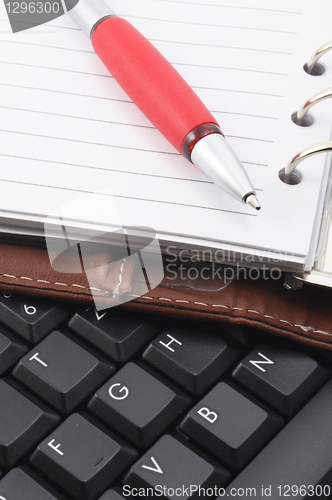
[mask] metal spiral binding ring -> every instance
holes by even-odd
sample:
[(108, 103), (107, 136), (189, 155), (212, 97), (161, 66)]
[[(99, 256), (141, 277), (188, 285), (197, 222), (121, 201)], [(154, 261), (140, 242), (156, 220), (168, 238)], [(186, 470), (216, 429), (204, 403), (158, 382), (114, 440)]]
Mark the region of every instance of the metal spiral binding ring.
[(332, 151), (332, 141), (325, 141), (327, 142), (318, 143), (303, 150), (295, 155), (286, 167), (279, 172), (279, 177), (284, 183), (289, 184), (298, 184), (301, 180), (301, 176), (294, 171), (300, 162), (307, 158), (320, 153), (326, 153)]
[(332, 97), (332, 87), (319, 92), (312, 96), (301, 106), (297, 112), (293, 113), (291, 117), (294, 123), (300, 126), (304, 126), (304, 127), (312, 125), (314, 121), (313, 117), (308, 113), (311, 107), (320, 102), (331, 97)]
[(318, 63), (318, 60), (326, 53), (331, 50), (332, 50), (332, 40), (319, 47), (317, 50), (311, 57), (308, 62), (304, 65), (304, 70), (309, 74), (314, 76), (318, 76), (322, 75), (325, 71), (325, 70), (324, 66)]

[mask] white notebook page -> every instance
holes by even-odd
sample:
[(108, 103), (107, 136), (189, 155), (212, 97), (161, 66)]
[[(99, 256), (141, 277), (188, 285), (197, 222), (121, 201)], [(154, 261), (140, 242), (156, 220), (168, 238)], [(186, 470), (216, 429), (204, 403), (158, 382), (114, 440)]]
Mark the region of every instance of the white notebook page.
[[(116, 199), (124, 225), (152, 227), (161, 239), (222, 248), (232, 248), (259, 255), (267, 252), (286, 254), (285, 260), (311, 268), (316, 242), (317, 222), (320, 218), (326, 180), (327, 158), (321, 155), (306, 161), (301, 168), (304, 180), (297, 186), (284, 185), (278, 178), (278, 173), (295, 153), (307, 146), (330, 138), (332, 109), (329, 102), (314, 107), (315, 125), (307, 128), (298, 127), (291, 122), (290, 115), (312, 94), (328, 86), (332, 76), (332, 57), (325, 55), (326, 73), (318, 78), (307, 75), (302, 68), (314, 50), (330, 38), (329, 8), (325, 1), (281, 0), (241, 0), (216, 0), (206, 3), (188, 0), (109, 0), (110, 7), (134, 24), (164, 54), (194, 89), (218, 120), (227, 139), (242, 161), (257, 191), (262, 210), (257, 212), (226, 195), (173, 149), (139, 111), (113, 79), (93, 52), (90, 42), (66, 15), (46, 25), (16, 34), (11, 33), (2, 2), (0, 15), (0, 213), (7, 217), (41, 221), (62, 203), (92, 192), (100, 192), (110, 188)], [(103, 214), (95, 213), (91, 223), (113, 223)]]

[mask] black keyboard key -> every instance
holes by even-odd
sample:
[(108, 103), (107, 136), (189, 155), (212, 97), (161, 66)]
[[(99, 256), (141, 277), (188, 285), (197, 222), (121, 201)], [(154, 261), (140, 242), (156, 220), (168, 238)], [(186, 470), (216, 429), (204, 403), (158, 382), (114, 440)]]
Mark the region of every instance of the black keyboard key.
[(106, 355), (119, 362), (124, 363), (131, 357), (155, 335), (158, 331), (157, 326), (152, 322), (141, 316), (131, 315), (112, 311), (98, 312), (90, 306), (87, 310), (76, 313), (70, 321), (69, 326), (73, 331), (99, 349)]
[(131, 488), (154, 488), (158, 496), (164, 493), (163, 498), (168, 498), (174, 500), (174, 489), (184, 493), (178, 496), (184, 498), (194, 498), (198, 497), (198, 491), (189, 491), (192, 487), (211, 488), (224, 486), (230, 478), (230, 473), (211, 459), (205, 457), (197, 451), (183, 444), (170, 435), (165, 435), (146, 453), (132, 466), (129, 472), (124, 479), (124, 484), (128, 490), (128, 484)]
[(12, 381), (5, 379), (0, 379), (0, 400), (1, 404), (0, 419), (0, 464), (6, 467), (11, 467), (32, 448), (60, 422), (60, 417)]
[(47, 476), (52, 479), (77, 500), (93, 500), (105, 490), (137, 457), (137, 452), (123, 441), (116, 437), (112, 433), (89, 417), (83, 414), (76, 413), (72, 415), (40, 444), (31, 457), (31, 462)]
[(12, 469), (0, 482), (0, 500), (66, 500), (65, 498), (48, 485), (41, 478), (24, 466)]
[(332, 352), (331, 350), (323, 349), (318, 349), (320, 350), (315, 351), (319, 353), (319, 355), (323, 356), (324, 359), (328, 366), (331, 366), (332, 360)]
[(254, 329), (241, 326), (241, 325), (223, 323), (220, 329), (221, 333), (225, 333), (238, 342), (247, 349), (248, 347), (250, 348), (257, 343), (258, 331)]
[(115, 367), (100, 356), (80, 346), (69, 337), (58, 331), (54, 331), (45, 339), (21, 359), (13, 371), (13, 375), (37, 394), (58, 410), (64, 413), (69, 413), (109, 377), (114, 372)]
[(33, 344), (37, 343), (53, 330), (68, 316), (68, 312), (54, 303), (43, 299), (32, 297), (17, 296), (9, 294), (0, 293), (0, 321), (13, 330), (23, 339)]
[(239, 364), (235, 369), (233, 373), (233, 378), (255, 394), (263, 399), (276, 409), (286, 415), (291, 416), (295, 414), (310, 398), (330, 376), (331, 372), (309, 356), (302, 352), (293, 349), (270, 345), (260, 345), (249, 353)]
[(28, 347), (24, 344), (18, 340), (10, 333), (2, 327), (0, 325), (0, 376), (9, 368), (13, 365), (28, 351)]
[(266, 408), (260, 406), (227, 384), (222, 382), (212, 389), (189, 413), (180, 426), (181, 431), (189, 437), (197, 444), (204, 448), (233, 469), (242, 469), (276, 433), (283, 426), (283, 419)]
[(143, 358), (160, 371), (194, 395), (200, 395), (208, 388), (231, 366), (242, 356), (241, 351), (237, 350), (232, 346), (214, 333), (210, 333), (202, 330), (198, 331), (172, 328), (173, 329), (167, 329), (153, 340), (143, 354)]
[(115, 430), (125, 436), (135, 445), (139, 447), (147, 447), (190, 405), (190, 399), (179, 390), (147, 371), (133, 362), (129, 362), (121, 369), (102, 387), (95, 393), (88, 406), (92, 412)]
[[(332, 435), (331, 417), (332, 413), (332, 381), (329, 381), (299, 412), (238, 476), (227, 488), (225, 496), (220, 497), (221, 500), (229, 494), (231, 488), (255, 488), (259, 498), (268, 498), (272, 500), (278, 500), (285, 498), (300, 499), (306, 497), (305, 488), (319, 484), (331, 486), (332, 482), (332, 453), (331, 449)], [(261, 497), (262, 485), (271, 488), (266, 497)], [(298, 487), (298, 491), (285, 491), (287, 485)], [(323, 495), (314, 496), (312, 492), (307, 497), (318, 498), (327, 498)], [(234, 499), (244, 498), (240, 495), (236, 496), (232, 495)]]

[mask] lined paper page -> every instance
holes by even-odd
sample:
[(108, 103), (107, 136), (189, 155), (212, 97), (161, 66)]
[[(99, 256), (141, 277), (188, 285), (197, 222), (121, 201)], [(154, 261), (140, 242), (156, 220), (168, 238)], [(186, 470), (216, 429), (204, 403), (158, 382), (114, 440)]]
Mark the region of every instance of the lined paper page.
[[(326, 3), (299, 0), (253, 0), (248, 7), (248, 0), (212, 0), (208, 3), (185, 0), (111, 0), (110, 6), (134, 25), (163, 53), (194, 89), (218, 120), (226, 137), (242, 161), (257, 191), (262, 207), (258, 213), (225, 194), (192, 165), (180, 156), (138, 110), (109, 74), (92, 50), (90, 42), (66, 15), (46, 25), (16, 34), (11, 33), (2, 3), (0, 27), (0, 188), (1, 194), (0, 207), (2, 214), (29, 220), (42, 220), (60, 205), (78, 197), (111, 189), (119, 208), (124, 225), (148, 226), (156, 230), (161, 239), (225, 248), (232, 247), (261, 255), (266, 251), (288, 253), (286, 260), (303, 263), (309, 253), (306, 265), (311, 267), (315, 240), (312, 235), (321, 211), (326, 179), (326, 157), (316, 157), (303, 163), (303, 181), (297, 186), (286, 186), (278, 179), (278, 173), (296, 152), (313, 143), (329, 139), (331, 130), (331, 103), (314, 108), (315, 126), (304, 129), (293, 124), (289, 116), (312, 94), (329, 85), (332, 70), (331, 57), (323, 59), (330, 71), (318, 78), (310, 77), (301, 68), (315, 48), (330, 38)], [(105, 215), (94, 211), (92, 224), (112, 223)]]

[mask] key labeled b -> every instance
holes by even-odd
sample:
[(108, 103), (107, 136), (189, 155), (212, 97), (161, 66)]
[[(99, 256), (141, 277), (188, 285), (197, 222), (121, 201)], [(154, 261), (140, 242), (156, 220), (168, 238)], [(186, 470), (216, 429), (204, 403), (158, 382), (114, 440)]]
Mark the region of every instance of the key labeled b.
[(233, 469), (241, 469), (275, 434), (281, 428), (283, 421), (281, 417), (226, 383), (221, 381), (188, 413), (179, 428), (194, 442), (204, 448)]

